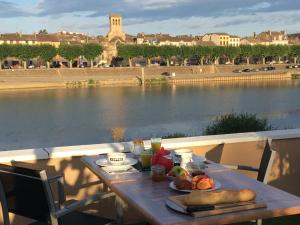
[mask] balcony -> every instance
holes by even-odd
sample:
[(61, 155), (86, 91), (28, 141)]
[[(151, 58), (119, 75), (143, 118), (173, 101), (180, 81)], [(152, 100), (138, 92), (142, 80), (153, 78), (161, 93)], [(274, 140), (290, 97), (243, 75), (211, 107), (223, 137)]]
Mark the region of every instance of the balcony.
[[(268, 184), (295, 195), (300, 196), (300, 184), (299, 180), (300, 174), (300, 129), (292, 129), (288, 130), (283, 130), (237, 134), (193, 137), (172, 139), (163, 140), (163, 146), (170, 149), (187, 148), (191, 149), (197, 154), (206, 156), (206, 158), (219, 163), (230, 164), (241, 164), (251, 166), (258, 167), (261, 159), (265, 140), (272, 139), (272, 149), (277, 152), (272, 168), (268, 182)], [(65, 188), (68, 200), (73, 199), (81, 199), (93, 194), (102, 189), (101, 181), (88, 169), (84, 165), (79, 158), (85, 155), (95, 155), (102, 154), (114, 151), (130, 151), (133, 145), (130, 141), (125, 143), (113, 143), (89, 145), (48, 148), (41, 148), (7, 151), (0, 152), (0, 163), (19, 165), (35, 168), (45, 168), (50, 175), (60, 173), (65, 175)], [(88, 208), (87, 212), (97, 215), (112, 218), (115, 216), (115, 209), (114, 202), (109, 200), (105, 200)], [(129, 223), (143, 222), (143, 218), (131, 208), (125, 206), (125, 221)], [(31, 221), (18, 216), (10, 215), (12, 225), (21, 225)], [(256, 179), (256, 172), (245, 172), (239, 171), (250, 177)], [(146, 148), (150, 146), (150, 141), (145, 141)]]

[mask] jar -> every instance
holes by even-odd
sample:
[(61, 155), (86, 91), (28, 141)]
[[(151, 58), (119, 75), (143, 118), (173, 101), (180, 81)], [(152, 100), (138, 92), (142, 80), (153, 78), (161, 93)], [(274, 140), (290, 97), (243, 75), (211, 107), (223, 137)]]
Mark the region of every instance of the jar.
[(166, 176), (166, 171), (164, 166), (158, 165), (153, 165), (151, 168), (151, 179), (156, 182), (159, 182), (165, 180)]
[(133, 141), (134, 144), (133, 151), (132, 151), (134, 155), (138, 158), (139, 155), (141, 155), (141, 153), (145, 150), (143, 140), (137, 140)]

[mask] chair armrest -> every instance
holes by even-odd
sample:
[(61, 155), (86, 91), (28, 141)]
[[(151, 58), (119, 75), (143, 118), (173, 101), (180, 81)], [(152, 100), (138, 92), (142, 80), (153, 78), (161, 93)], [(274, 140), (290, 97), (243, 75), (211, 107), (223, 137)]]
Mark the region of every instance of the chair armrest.
[(48, 181), (51, 182), (57, 182), (57, 180), (63, 178), (63, 174), (59, 174), (51, 177), (48, 177)]
[(254, 167), (242, 165), (230, 165), (222, 164), (222, 166), (223, 166), (230, 169), (237, 170), (242, 170), (249, 171), (258, 172), (259, 170), (259, 169)]
[(58, 206), (60, 209), (62, 205), (66, 200), (64, 189), (64, 176), (63, 174), (59, 174), (51, 177), (47, 177), (49, 178), (47, 179), (49, 183), (57, 182), (55, 183), (57, 183), (58, 197)]
[(116, 195), (112, 192), (100, 192), (85, 198), (85, 199), (70, 203), (71, 204), (66, 205), (61, 209), (55, 212), (54, 216), (57, 218), (58, 218), (67, 214), (82, 207), (87, 206), (93, 203), (109, 197), (115, 196)]

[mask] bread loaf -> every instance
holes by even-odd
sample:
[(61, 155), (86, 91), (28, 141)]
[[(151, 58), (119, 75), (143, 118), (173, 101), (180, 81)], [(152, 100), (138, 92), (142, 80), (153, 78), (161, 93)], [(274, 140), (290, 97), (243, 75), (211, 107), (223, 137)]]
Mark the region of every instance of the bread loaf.
[(193, 191), (188, 195), (184, 198), (184, 204), (187, 205), (212, 205), (229, 203), (233, 203), (249, 201), (254, 200), (256, 196), (255, 192), (249, 189), (244, 189), (237, 191), (229, 190), (225, 190), (210, 192), (204, 192), (197, 190)]

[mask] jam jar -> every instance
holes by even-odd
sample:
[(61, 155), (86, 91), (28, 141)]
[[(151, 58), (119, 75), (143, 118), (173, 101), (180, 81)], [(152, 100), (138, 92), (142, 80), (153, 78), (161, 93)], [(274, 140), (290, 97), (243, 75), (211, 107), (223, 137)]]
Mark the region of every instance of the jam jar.
[(164, 166), (158, 165), (153, 165), (151, 168), (151, 177), (152, 181), (158, 182), (162, 181), (166, 179), (166, 170)]

